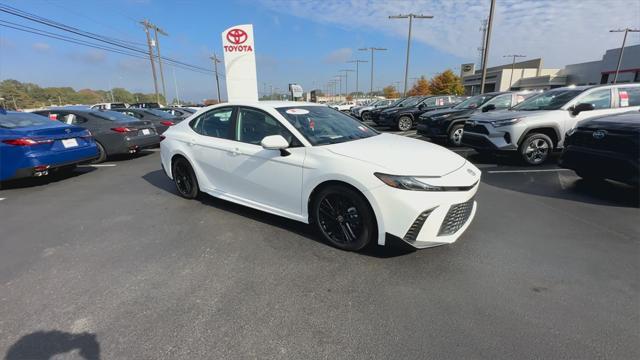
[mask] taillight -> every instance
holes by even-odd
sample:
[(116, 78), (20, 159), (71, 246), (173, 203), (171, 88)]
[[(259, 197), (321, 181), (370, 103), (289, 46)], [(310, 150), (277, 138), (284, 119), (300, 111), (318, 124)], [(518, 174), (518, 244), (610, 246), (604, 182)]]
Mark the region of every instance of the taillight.
[(130, 128), (124, 127), (115, 127), (117, 128), (113, 128), (110, 130), (120, 133), (122, 133), (134, 131), (135, 130)]
[(160, 123), (161, 125), (170, 126), (174, 125), (175, 124), (171, 121), (161, 121)]
[(20, 146), (31, 146), (41, 144), (51, 143), (54, 141), (50, 139), (42, 140), (35, 140), (28, 138), (20, 138), (18, 139), (11, 139), (3, 140), (2, 142), (9, 145)]

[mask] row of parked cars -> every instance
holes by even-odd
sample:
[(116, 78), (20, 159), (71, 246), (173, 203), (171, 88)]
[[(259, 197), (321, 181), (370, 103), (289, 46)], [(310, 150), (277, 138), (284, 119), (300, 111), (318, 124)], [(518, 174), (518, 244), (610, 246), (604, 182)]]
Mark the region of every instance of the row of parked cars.
[(640, 140), (640, 84), (627, 84), (584, 86), (573, 86), (549, 90), (542, 93), (530, 92), (495, 92), (478, 95), (462, 100), (453, 96), (418, 96), (395, 100), (382, 100), (364, 107), (356, 107), (351, 110), (351, 115), (360, 119), (404, 131), (416, 127), (417, 133), (432, 140), (445, 141), (452, 146), (468, 146), (481, 153), (515, 153), (528, 165), (538, 165), (544, 163), (554, 151), (563, 151), (560, 165), (575, 170), (583, 178), (609, 178), (633, 184), (638, 184)]
[[(192, 113), (184, 108), (152, 108), (114, 107), (109, 109), (71, 106), (40, 110), (29, 113), (4, 111), (0, 108), (0, 181), (19, 178), (48, 175), (50, 172), (70, 170), (79, 164), (89, 162), (98, 163), (104, 161), (108, 156), (136, 153), (143, 149), (157, 147), (162, 138), (162, 133), (185, 118)], [(173, 110), (185, 111), (184, 115), (172, 115)]]

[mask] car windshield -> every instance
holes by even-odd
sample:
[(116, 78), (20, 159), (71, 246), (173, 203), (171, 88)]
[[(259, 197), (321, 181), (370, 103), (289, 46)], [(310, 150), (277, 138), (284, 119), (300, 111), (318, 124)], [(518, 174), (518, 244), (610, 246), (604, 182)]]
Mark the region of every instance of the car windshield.
[(91, 114), (97, 117), (107, 120), (115, 122), (126, 122), (137, 121), (137, 119), (119, 112), (115, 111), (92, 111)]
[(53, 121), (48, 118), (44, 116), (28, 113), (15, 113), (11, 112), (6, 114), (0, 114), (0, 128), (10, 129), (39, 126), (50, 125), (54, 126), (60, 124), (59, 122)]
[(378, 135), (377, 131), (346, 115), (334, 109), (323, 106), (302, 106), (298, 107), (286, 107), (276, 109), (290, 123), (313, 145), (325, 145), (346, 142)]
[(424, 99), (421, 97), (410, 97), (412, 98), (408, 98), (407, 101), (405, 101), (401, 103), (402, 107), (409, 107), (414, 106)]
[(174, 116), (167, 112), (161, 110), (149, 108), (145, 108), (144, 111), (151, 114), (161, 118), (169, 120), (175, 118)]
[(569, 89), (562, 90), (552, 90), (532, 97), (511, 108), (514, 110), (526, 111), (545, 110), (555, 110), (559, 109), (567, 103), (583, 92), (583, 90)]
[(493, 97), (493, 95), (478, 95), (467, 99), (463, 101), (454, 107), (456, 109), (475, 109), (486, 102), (489, 99)]

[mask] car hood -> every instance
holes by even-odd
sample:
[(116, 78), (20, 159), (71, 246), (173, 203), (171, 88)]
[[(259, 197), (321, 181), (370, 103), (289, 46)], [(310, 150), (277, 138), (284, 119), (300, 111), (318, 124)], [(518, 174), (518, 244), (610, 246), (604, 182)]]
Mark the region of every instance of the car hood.
[(433, 117), (444, 115), (448, 115), (450, 114), (454, 116), (462, 115), (466, 115), (471, 113), (475, 111), (475, 109), (461, 109), (448, 108), (444, 109), (440, 109), (431, 111), (424, 115), (424, 116)]
[(584, 121), (579, 124), (579, 128), (583, 128), (593, 130), (597, 130), (597, 129), (614, 131), (635, 132), (640, 133), (640, 112), (635, 111), (609, 116), (600, 117)]
[(373, 171), (383, 171), (395, 175), (428, 176), (444, 176), (462, 167), (467, 162), (464, 158), (445, 148), (429, 142), (392, 134), (383, 133), (372, 137), (338, 144), (326, 145), (326, 149), (336, 154), (363, 161), (374, 165), (380, 169)]
[(548, 112), (553, 110), (523, 111), (511, 110), (497, 110), (484, 113), (481, 112), (473, 114), (470, 118), (470, 120), (478, 122), (489, 122), (499, 120), (504, 120), (518, 118), (534, 117), (544, 115), (550, 113)]

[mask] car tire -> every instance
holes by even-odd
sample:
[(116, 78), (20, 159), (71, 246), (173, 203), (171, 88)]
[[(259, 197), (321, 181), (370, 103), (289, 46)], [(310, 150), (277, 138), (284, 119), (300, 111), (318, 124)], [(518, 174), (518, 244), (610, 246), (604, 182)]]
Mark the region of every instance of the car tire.
[(539, 165), (545, 162), (548, 158), (553, 148), (553, 143), (549, 136), (541, 133), (534, 133), (527, 136), (522, 142), (519, 147), (519, 152), (522, 159), (527, 165)]
[(409, 116), (404, 115), (406, 116), (401, 116), (398, 120), (396, 126), (397, 130), (403, 131), (407, 131), (412, 129), (413, 127), (413, 119)]
[(172, 169), (172, 176), (178, 192), (181, 197), (188, 199), (195, 199), (199, 194), (199, 187), (197, 178), (189, 162), (184, 158), (180, 157), (173, 162)]
[(457, 124), (453, 126), (450, 128), (448, 136), (448, 141), (451, 146), (458, 147), (462, 146), (462, 138), (464, 125), (462, 124)]
[(327, 242), (340, 249), (350, 251), (358, 251), (375, 241), (377, 234), (377, 225), (374, 214), (369, 204), (364, 196), (355, 190), (346, 186), (338, 185), (332, 185), (324, 188), (315, 195), (311, 204), (311, 220), (316, 226), (318, 231)]
[(98, 142), (96, 142), (96, 143), (98, 150), (98, 158), (97, 158), (91, 162), (94, 164), (96, 164), (101, 163), (105, 161), (107, 157), (107, 154), (103, 146)]
[(361, 116), (362, 121), (371, 121), (371, 116), (369, 111), (366, 111), (362, 113)]

